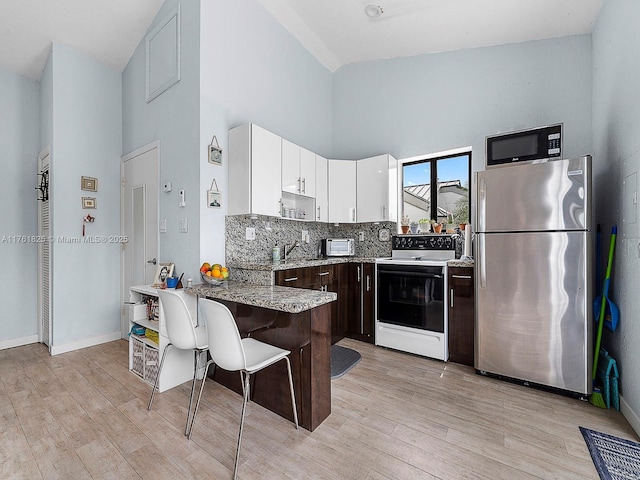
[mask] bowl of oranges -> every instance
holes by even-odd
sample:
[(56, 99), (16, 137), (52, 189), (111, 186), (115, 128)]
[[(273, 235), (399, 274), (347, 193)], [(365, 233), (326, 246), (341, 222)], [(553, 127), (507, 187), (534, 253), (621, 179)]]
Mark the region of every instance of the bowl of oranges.
[(204, 282), (211, 285), (220, 285), (227, 281), (229, 276), (229, 270), (228, 268), (217, 263), (213, 264), (207, 263), (209, 262), (204, 262), (201, 267), (200, 270), (201, 277)]

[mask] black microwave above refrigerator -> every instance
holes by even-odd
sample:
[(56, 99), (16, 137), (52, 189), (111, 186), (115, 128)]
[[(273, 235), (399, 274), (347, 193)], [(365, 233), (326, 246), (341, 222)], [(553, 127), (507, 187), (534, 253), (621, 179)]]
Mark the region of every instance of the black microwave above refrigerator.
[(533, 162), (541, 160), (561, 158), (562, 154), (562, 124), (544, 126), (518, 131), (494, 135), (486, 138), (486, 167), (504, 166), (519, 162)]

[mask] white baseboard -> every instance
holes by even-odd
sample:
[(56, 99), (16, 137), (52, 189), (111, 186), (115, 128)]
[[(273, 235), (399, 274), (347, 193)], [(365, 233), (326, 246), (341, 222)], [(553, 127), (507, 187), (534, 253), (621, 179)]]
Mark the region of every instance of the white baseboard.
[(92, 346), (121, 339), (121, 331), (118, 331), (107, 334), (101, 335), (101, 336), (84, 339), (74, 342), (62, 345), (51, 346), (51, 356), (56, 355)]
[(34, 343), (38, 343), (39, 339), (38, 340), (38, 335), (33, 335), (24, 337), (6, 340), (0, 340), (0, 350), (21, 346), (30, 344)]
[(628, 403), (627, 403), (622, 395), (620, 395), (620, 408), (621, 412), (630, 425), (639, 437), (640, 435), (640, 417), (637, 412), (634, 411)]

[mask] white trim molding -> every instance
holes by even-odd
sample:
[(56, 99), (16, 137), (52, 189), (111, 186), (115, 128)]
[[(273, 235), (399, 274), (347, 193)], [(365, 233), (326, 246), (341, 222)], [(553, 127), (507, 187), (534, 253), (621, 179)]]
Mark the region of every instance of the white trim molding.
[(629, 403), (625, 401), (624, 397), (620, 394), (620, 409), (622, 414), (636, 433), (640, 436), (640, 416), (637, 412), (633, 410)]
[(32, 335), (13, 339), (5, 340), (0, 340), (0, 350), (17, 347), (39, 342), (38, 335)]
[(110, 342), (121, 339), (121, 333), (119, 329), (118, 331), (95, 337), (83, 339), (78, 341), (58, 346), (54, 344), (51, 348), (51, 356), (56, 355), (88, 347)]

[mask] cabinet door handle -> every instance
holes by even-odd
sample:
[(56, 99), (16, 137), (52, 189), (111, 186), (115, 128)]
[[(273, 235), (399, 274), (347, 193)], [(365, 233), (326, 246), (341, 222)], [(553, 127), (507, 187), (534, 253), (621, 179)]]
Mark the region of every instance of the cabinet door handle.
[(320, 207), (319, 205), (317, 208), (317, 219), (320, 220), (321, 216), (321, 212)]
[(329, 275), (330, 272), (322, 272), (317, 275), (321, 276), (324, 276)]
[(357, 282), (359, 283), (361, 280), (360, 270), (360, 266), (358, 266), (357, 269)]
[(450, 307), (453, 308), (454, 306), (454, 289), (450, 289)]
[(306, 178), (302, 178), (302, 193), (306, 193)]
[(366, 278), (366, 290), (367, 292), (370, 291), (370, 275), (367, 275)]
[(386, 220), (386, 205), (383, 205), (382, 208), (382, 219), (385, 220)]
[(284, 279), (285, 282), (289, 282), (298, 280), (298, 277), (290, 277), (292, 278), (288, 278)]
[(301, 193), (301, 179), (300, 176), (297, 180), (298, 185), (297, 192), (300, 193)]
[(469, 275), (454, 275), (456, 274), (452, 275), (452, 278), (466, 279), (470, 279), (473, 278)]

